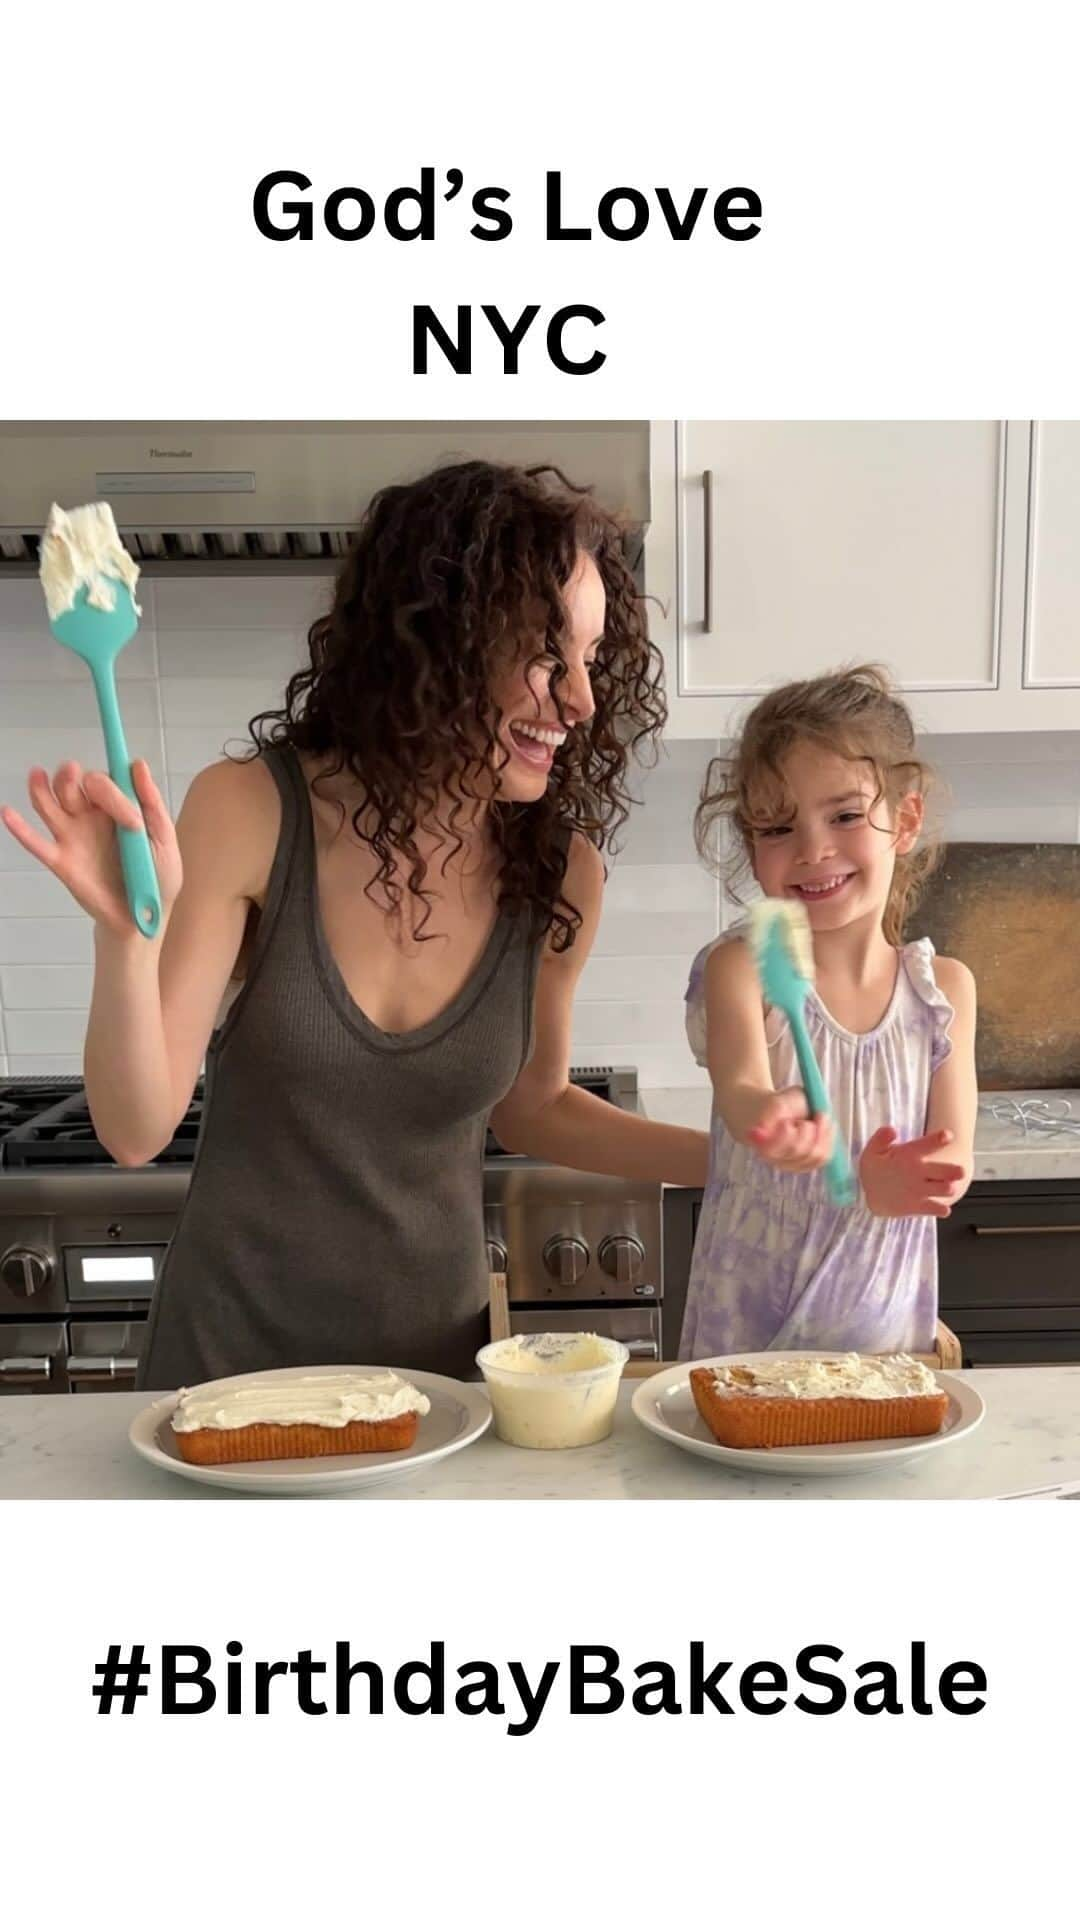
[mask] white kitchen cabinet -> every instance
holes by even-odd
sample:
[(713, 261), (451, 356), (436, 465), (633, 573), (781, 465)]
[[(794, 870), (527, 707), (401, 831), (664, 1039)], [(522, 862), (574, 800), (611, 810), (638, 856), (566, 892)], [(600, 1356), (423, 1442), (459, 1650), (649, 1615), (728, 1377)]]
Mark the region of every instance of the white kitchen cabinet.
[[(666, 610), (652, 615), (654, 636), (665, 653), (671, 737), (726, 737), (740, 711), (770, 684), (855, 660), (882, 660), (906, 691), (919, 726), (929, 731), (1008, 731), (1080, 725), (1080, 656), (1071, 636), (1080, 626), (1080, 551), (1068, 530), (1080, 524), (1080, 427), (1032, 429), (1030, 422), (653, 422), (651, 519), (646, 582)], [(1041, 598), (1029, 592), (1029, 557), (1042, 581)], [(1034, 478), (1034, 516), (1029, 525), (1029, 484)]]
[(1028, 576), (1023, 651), (1023, 688), (1031, 692), (1062, 690), (1080, 701), (1080, 422), (1035, 422), (1032, 429)]

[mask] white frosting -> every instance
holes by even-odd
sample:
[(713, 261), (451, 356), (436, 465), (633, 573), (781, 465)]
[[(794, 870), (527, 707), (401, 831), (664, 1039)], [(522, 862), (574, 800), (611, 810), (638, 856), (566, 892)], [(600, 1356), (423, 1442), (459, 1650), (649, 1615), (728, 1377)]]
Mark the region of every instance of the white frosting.
[(280, 1425), (307, 1424), (338, 1429), (354, 1421), (381, 1421), (412, 1411), (425, 1415), (431, 1408), (426, 1396), (392, 1372), (347, 1371), (282, 1380), (271, 1377), (241, 1387), (212, 1382), (192, 1389), (181, 1389), (172, 1420), (173, 1430), (186, 1432), (202, 1429), (234, 1429), (257, 1423)]
[(834, 1397), (873, 1399), (909, 1398), (939, 1393), (940, 1388), (932, 1371), (923, 1363), (905, 1354), (871, 1357), (852, 1352), (839, 1358), (811, 1355), (779, 1355), (774, 1359), (755, 1361), (752, 1365), (736, 1363), (715, 1366), (711, 1370), (723, 1393), (778, 1398), (816, 1399)]
[(618, 1343), (590, 1333), (543, 1333), (518, 1335), (483, 1349), (477, 1358), (491, 1399), (495, 1431), (501, 1440), (523, 1447), (549, 1449), (580, 1447), (605, 1438), (611, 1432), (620, 1378), (628, 1351)]
[(610, 1345), (596, 1334), (545, 1332), (514, 1336), (485, 1350), (486, 1366), (511, 1372), (537, 1375), (570, 1374), (611, 1365)]
[(66, 512), (53, 503), (41, 543), (39, 573), (51, 621), (73, 608), (77, 592), (85, 586), (89, 605), (106, 612), (115, 610), (115, 588), (109, 583), (117, 579), (128, 587), (133, 597), (140, 570), (120, 540), (110, 505), (98, 502)]

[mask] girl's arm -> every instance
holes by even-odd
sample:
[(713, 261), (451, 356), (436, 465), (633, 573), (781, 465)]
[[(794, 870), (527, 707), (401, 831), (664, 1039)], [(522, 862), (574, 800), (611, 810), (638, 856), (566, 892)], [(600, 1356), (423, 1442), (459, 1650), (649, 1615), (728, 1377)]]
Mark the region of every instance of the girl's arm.
[(534, 1004), (534, 1051), (511, 1090), (491, 1113), (491, 1126), (503, 1147), (584, 1171), (702, 1187), (707, 1179), (709, 1136), (703, 1132), (656, 1123), (617, 1108), (568, 1083), (573, 1003), (580, 976), (593, 942), (601, 911), (604, 874), (599, 852), (581, 836), (574, 834), (563, 892), (583, 918), (571, 949), (555, 953), (549, 941), (539, 967)]
[(976, 1012), (976, 984), (970, 969), (960, 960), (936, 957), (935, 970), (938, 983), (953, 1007), (954, 1017), (949, 1032), (952, 1050), (933, 1075), (928, 1106), (927, 1132), (946, 1131), (950, 1141), (930, 1157), (960, 1165), (962, 1170), (951, 1199), (959, 1199), (973, 1180), (974, 1144), (978, 1099), (975, 1057)]
[(976, 994), (974, 978), (967, 966), (955, 959), (935, 958), (936, 979), (954, 1009), (950, 1031), (951, 1051), (932, 1076), (925, 1135), (911, 1142), (899, 1142), (894, 1128), (880, 1128), (865, 1148), (860, 1164), (860, 1176), (868, 1206), (874, 1212), (890, 1218), (922, 1213), (945, 1219), (970, 1185), (973, 1176), (977, 1091), (975, 1060)]
[(810, 1118), (804, 1093), (798, 1087), (779, 1091), (774, 1088), (766, 1038), (764, 1012), (758, 975), (748, 946), (741, 940), (732, 940), (714, 948), (705, 965), (705, 993), (708, 1066), (713, 1085), (716, 1107), (729, 1133), (783, 1171), (802, 1172), (824, 1165), (832, 1149), (832, 1126), (824, 1117)]

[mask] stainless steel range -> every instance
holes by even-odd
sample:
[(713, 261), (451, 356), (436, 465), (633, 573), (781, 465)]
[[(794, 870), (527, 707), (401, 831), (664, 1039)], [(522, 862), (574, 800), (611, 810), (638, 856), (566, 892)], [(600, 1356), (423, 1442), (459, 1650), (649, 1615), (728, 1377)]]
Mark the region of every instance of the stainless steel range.
[[(81, 1392), (131, 1388), (154, 1284), (187, 1191), (202, 1111), (201, 1086), (167, 1148), (146, 1168), (118, 1168), (95, 1137), (80, 1079), (0, 1079), (0, 1392)], [(484, 1202), (489, 1261), (507, 1274), (513, 1327), (525, 1331), (560, 1323), (615, 1335), (639, 1357), (660, 1358), (662, 1274), (660, 1185), (575, 1173), (502, 1152), (490, 1135), (484, 1163)], [(631, 1108), (637, 1104), (636, 1073), (627, 1069), (575, 1069), (573, 1079), (597, 1097)]]

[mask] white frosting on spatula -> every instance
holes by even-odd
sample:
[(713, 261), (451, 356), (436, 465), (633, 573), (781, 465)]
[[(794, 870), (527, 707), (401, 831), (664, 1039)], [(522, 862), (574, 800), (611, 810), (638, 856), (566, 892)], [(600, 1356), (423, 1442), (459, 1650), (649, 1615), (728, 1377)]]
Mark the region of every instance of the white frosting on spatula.
[(88, 604), (107, 613), (113, 611), (117, 602), (113, 582), (120, 580), (133, 594), (140, 570), (120, 540), (112, 509), (107, 503), (99, 502), (73, 509), (69, 514), (53, 503), (40, 546), (39, 573), (51, 621), (73, 608), (77, 592), (85, 586)]

